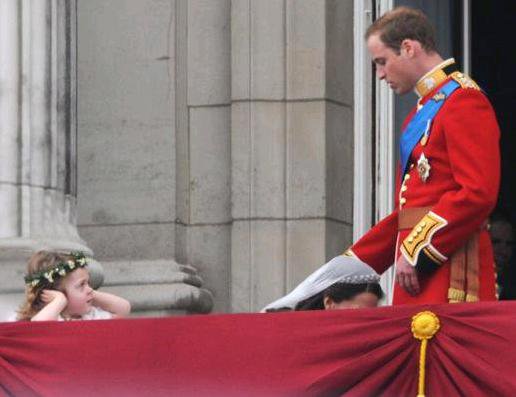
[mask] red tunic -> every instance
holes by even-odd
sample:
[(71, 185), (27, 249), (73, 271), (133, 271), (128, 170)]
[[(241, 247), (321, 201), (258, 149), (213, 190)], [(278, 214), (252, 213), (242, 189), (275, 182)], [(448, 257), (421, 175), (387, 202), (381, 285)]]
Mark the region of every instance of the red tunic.
[[(433, 120), (429, 137), (426, 142), (420, 141), (414, 148), (410, 157), (406, 173), (402, 179), (398, 174), (394, 211), (371, 229), (347, 251), (373, 267), (379, 273), (383, 273), (401, 254), (416, 267), (421, 290), (417, 296), (411, 296), (396, 283), (394, 293), (393, 304), (448, 303), (448, 289), (450, 285), (450, 256), (465, 244), (475, 232), (480, 231), (478, 255), (479, 263), (479, 300), (495, 300), (495, 277), (491, 242), (485, 227), (486, 220), (496, 203), (500, 176), (499, 129), (493, 108), (483, 93), (471, 84), (469, 78), (459, 79), (455, 77), (461, 86), (451, 94)], [(398, 231), (398, 218), (399, 210), (414, 207), (431, 207), (429, 213), (412, 229)], [(429, 176), (424, 182), (416, 165), (422, 153), (427, 158), (430, 166)], [(439, 88), (453, 77), (449, 77), (420, 100), (422, 104), (434, 97)], [(432, 272), (422, 272), (428, 263), (434, 264)], [(416, 112), (415, 108), (404, 122), (405, 127)]]

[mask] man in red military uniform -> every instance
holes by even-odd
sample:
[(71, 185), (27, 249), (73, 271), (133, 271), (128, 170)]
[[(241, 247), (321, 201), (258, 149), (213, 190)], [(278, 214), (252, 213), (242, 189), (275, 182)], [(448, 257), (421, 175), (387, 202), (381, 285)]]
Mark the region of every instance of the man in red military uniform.
[(397, 179), (395, 209), (346, 251), (346, 255), (354, 256), (371, 266), (379, 273), (383, 273), (391, 264), (396, 263), (396, 279), (393, 304), (415, 303), (436, 303), (487, 300), (495, 299), (495, 279), (491, 242), (486, 229), (486, 220), (496, 203), (500, 178), (499, 129), (493, 109), (488, 100), (471, 79), (457, 70), (453, 59), (443, 60), (436, 50), (433, 28), (423, 13), (409, 8), (399, 7), (385, 14), (371, 25), (366, 35), (368, 49), (375, 65), (378, 78), (385, 81), (399, 95), (415, 90), (419, 97), (418, 103), (405, 121), (401, 138), (401, 163)]

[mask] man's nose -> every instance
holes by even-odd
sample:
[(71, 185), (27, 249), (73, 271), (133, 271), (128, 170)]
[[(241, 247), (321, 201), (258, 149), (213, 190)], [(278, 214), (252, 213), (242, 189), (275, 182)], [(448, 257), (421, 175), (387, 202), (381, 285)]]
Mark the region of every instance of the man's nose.
[(376, 75), (378, 79), (383, 80), (385, 77), (385, 73), (383, 65), (374, 64)]

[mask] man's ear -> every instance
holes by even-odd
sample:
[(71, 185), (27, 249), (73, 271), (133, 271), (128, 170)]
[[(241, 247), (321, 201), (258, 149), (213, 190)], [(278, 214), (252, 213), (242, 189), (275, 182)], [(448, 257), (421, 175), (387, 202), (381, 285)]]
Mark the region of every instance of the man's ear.
[(405, 55), (406, 57), (411, 58), (415, 56), (417, 52), (421, 47), (420, 43), (418, 41), (410, 39), (405, 39), (401, 42), (400, 49), (400, 53)]

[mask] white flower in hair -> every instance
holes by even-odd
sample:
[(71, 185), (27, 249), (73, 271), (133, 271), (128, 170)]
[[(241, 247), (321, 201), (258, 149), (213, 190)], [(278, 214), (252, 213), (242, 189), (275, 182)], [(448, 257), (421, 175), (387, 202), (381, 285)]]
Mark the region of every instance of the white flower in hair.
[(45, 272), (45, 277), (49, 282), (53, 282), (53, 275), (51, 271), (50, 271), (46, 273)]
[(74, 269), (75, 267), (75, 262), (72, 260), (70, 260), (67, 262), (70, 268), (70, 269)]

